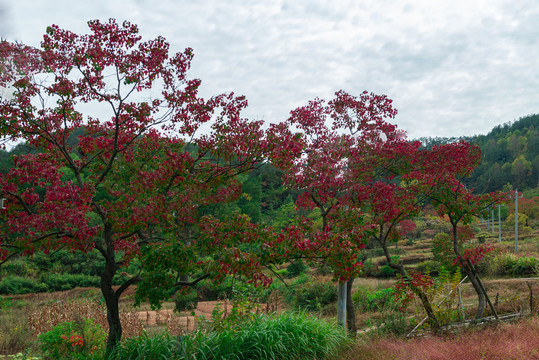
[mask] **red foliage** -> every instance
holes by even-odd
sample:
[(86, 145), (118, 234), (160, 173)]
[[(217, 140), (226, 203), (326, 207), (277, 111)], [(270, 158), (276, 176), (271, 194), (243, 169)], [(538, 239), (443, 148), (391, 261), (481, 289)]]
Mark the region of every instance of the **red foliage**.
[(394, 126), (385, 121), (386, 118), (393, 118), (397, 112), (392, 106), (392, 101), (385, 96), (365, 92), (356, 97), (340, 91), (335, 94), (335, 98), (328, 102), (317, 98), (306, 105), (292, 111), (287, 123), (291, 130), (287, 138), (297, 142), (295, 157), (285, 162), (277, 159), (276, 164), (285, 170), (284, 183), (290, 187), (303, 191), (296, 201), (297, 207), (306, 209), (319, 208), (322, 218), (322, 227), (318, 229), (310, 227), (302, 240), (296, 243), (296, 247), (301, 249), (306, 257), (322, 259), (333, 268), (335, 279), (341, 281), (357, 275), (359, 271), (359, 250), (363, 248), (371, 227), (364, 224), (364, 214), (351, 199), (352, 190), (361, 181), (353, 167), (358, 163), (355, 159), (371, 157), (370, 148), (380, 148), (385, 139), (393, 139), (399, 137)]
[(426, 275), (414, 270), (409, 270), (407, 273), (407, 277), (401, 277), (399, 281), (395, 287), (395, 297), (399, 302), (401, 309), (405, 308), (415, 297), (417, 291), (421, 291), (424, 292), (434, 284), (434, 280), (430, 276)]
[(477, 265), (481, 259), (482, 259), (494, 250), (490, 244), (479, 244), (478, 246), (466, 249), (462, 252), (462, 256), (458, 257), (454, 260), (454, 264), (459, 265), (464, 264), (469, 259), (473, 265)]
[[(518, 208), (519, 214), (521, 213), (527, 215), (531, 219), (539, 219), (539, 196), (534, 196), (533, 198), (529, 199), (522, 197), (518, 199)], [(509, 206), (509, 213), (514, 215), (515, 210), (515, 206)], [(511, 199), (512, 197), (514, 203), (514, 194), (511, 194)]]
[[(87, 251), (95, 247), (107, 262), (101, 282), (110, 317), (109, 349), (121, 337), (116, 304), (121, 293), (139, 277), (134, 277), (116, 291), (112, 290), (112, 277), (144, 248), (145, 278), (162, 277), (146, 289), (154, 301), (165, 293), (156, 285), (174, 284), (182, 271), (208, 271), (214, 276), (235, 272), (251, 276), (254, 282), (268, 282), (260, 274), (260, 262), (254, 255), (227, 244), (233, 241), (258, 241), (259, 230), (241, 222), (241, 239), (231, 231), (224, 238), (221, 224), (205, 219), (202, 238), (207, 239), (209, 250), (226, 249), (212, 262), (199, 261), (209, 255), (195, 248), (186, 230), (200, 222), (198, 211), (200, 207), (234, 200), (241, 195), (240, 183), (234, 178), (272, 156), (285, 164), (298, 147), (296, 138), (283, 125), (272, 125), (265, 131), (261, 121), (252, 121), (239, 116), (248, 103), (242, 95), (220, 94), (204, 100), (198, 93), (200, 80), (187, 78), (194, 52), (188, 48), (177, 54), (169, 54), (169, 44), (161, 37), (143, 42), (135, 24), (110, 22), (89, 21), (89, 34), (80, 35), (53, 25), (48, 28), (40, 49), (0, 41), (0, 87), (12, 86), (16, 91), (12, 98), (0, 98), (0, 136), (25, 142), (41, 154), (17, 157), (15, 167), (0, 180), (0, 197), (7, 198), (8, 210), (1, 213), (0, 230), (3, 235), (0, 246), (0, 262), (11, 256), (66, 247), (71, 250)], [(80, 109), (101, 110), (86, 115)], [(99, 118), (105, 108), (110, 111), (107, 117)], [(79, 141), (72, 145), (77, 133)]]
[[(459, 242), (460, 243), (461, 243), (465, 242), (474, 238), (475, 234), (475, 233), (472, 226), (468, 224), (468, 225), (461, 226), (457, 226), (457, 238)], [(451, 238), (455, 237), (454, 236), (452, 228), (451, 230)]]

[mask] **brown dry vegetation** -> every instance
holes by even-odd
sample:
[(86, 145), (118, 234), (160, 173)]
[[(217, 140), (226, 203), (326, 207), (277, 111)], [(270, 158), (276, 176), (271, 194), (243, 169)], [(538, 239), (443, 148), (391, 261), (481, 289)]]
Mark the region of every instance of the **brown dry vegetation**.
[(473, 360), (477, 359), (492, 360), (510, 359), (515, 360), (526, 360), (539, 359), (539, 317), (535, 317), (522, 320), (516, 323), (503, 323), (482, 328), (469, 329), (457, 334), (445, 334), (441, 336), (432, 336), (408, 340), (402, 339), (377, 339), (359, 340), (349, 349), (339, 355), (338, 359), (345, 360), (388, 360), (392, 359), (413, 360)]

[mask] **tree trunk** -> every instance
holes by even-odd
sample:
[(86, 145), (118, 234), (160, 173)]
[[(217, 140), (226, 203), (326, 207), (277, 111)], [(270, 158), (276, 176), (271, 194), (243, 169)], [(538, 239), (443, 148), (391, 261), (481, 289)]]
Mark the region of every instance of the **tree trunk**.
[(355, 313), (354, 305), (352, 299), (352, 286), (355, 278), (350, 278), (347, 282), (347, 294), (346, 309), (347, 327), (350, 337), (356, 337), (357, 331)]
[(465, 264), (463, 264), (463, 270), (470, 280), (471, 283), (478, 296), (478, 305), (476, 313), (476, 319), (481, 319), (484, 315), (485, 310), (486, 306), (486, 299), (484, 294), (479, 283), (479, 281), (474, 271)]
[(477, 294), (478, 298), (478, 305), (476, 313), (476, 319), (480, 319), (483, 317), (486, 305), (486, 300), (485, 295), (482, 290), (478, 279), (476, 273), (473, 268), (470, 268), (466, 262), (462, 260), (458, 245), (458, 222), (449, 217), (452, 224), (453, 232), (453, 246), (454, 252), (458, 259), (461, 259), (461, 266), (464, 272), (468, 277), (473, 287)]
[(337, 322), (338, 326), (340, 326), (344, 328), (346, 327), (346, 322), (347, 318), (346, 314), (347, 310), (346, 299), (347, 301), (347, 282), (345, 281), (343, 282), (339, 282), (338, 287), (338, 293), (337, 316)]
[(122, 335), (122, 328), (119, 315), (119, 299), (112, 287), (112, 279), (116, 271), (116, 265), (112, 259), (112, 263), (108, 258), (106, 262), (105, 270), (101, 277), (101, 290), (105, 301), (107, 312), (107, 321), (109, 326), (109, 330), (106, 351), (108, 355), (115, 347), (121, 339)]
[(110, 354), (114, 349), (121, 339), (122, 335), (122, 327), (119, 315), (119, 294), (115, 292), (112, 286), (112, 281), (114, 276), (118, 269), (115, 257), (115, 252), (112, 237), (112, 230), (110, 225), (106, 224), (104, 228), (104, 243), (106, 244), (106, 248), (100, 247), (97, 249), (101, 252), (105, 259), (105, 268), (101, 276), (101, 280), (100, 285), (102, 294), (105, 302), (107, 313), (107, 321), (109, 326), (109, 330), (106, 348), (106, 355)]
[(424, 309), (426, 311), (428, 319), (429, 325), (430, 325), (433, 332), (436, 333), (440, 330), (440, 326), (433, 310), (430, 302), (428, 299), (427, 295), (423, 292), (416, 288), (411, 288), (414, 292), (420, 299)]

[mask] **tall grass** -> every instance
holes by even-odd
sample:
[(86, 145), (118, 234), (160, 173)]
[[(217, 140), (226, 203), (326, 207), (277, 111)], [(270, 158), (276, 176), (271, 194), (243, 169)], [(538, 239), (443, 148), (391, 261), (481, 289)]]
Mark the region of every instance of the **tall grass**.
[(313, 359), (324, 359), (335, 353), (349, 342), (345, 332), (334, 324), (314, 318), (304, 314), (285, 313), (279, 316), (257, 315), (253, 320), (234, 330), (226, 330), (219, 332), (199, 332), (191, 337), (174, 337), (165, 332), (153, 337), (145, 335), (123, 341), (109, 360), (150, 359), (190, 359), (203, 360), (222, 359), (255, 360), (274, 359), (285, 360), (300, 359), (304, 360)]
[(277, 317), (269, 316), (259, 316), (238, 331), (225, 331), (217, 333), (203, 334), (199, 333), (195, 339), (197, 360), (225, 359), (323, 359), (334, 353), (348, 341), (345, 332), (338, 328), (334, 324), (318, 320), (304, 314), (285, 313)]
[(124, 339), (107, 360), (140, 360), (153, 359), (174, 360), (185, 359), (181, 341), (179, 341), (180, 337), (175, 337), (166, 332), (166, 331), (150, 336), (145, 332), (139, 336)]
[(370, 338), (358, 342), (346, 352), (341, 353), (334, 359), (345, 360), (375, 360), (398, 359), (444, 360), (470, 360), (475, 359), (496, 360), (501, 359), (524, 360), (539, 359), (539, 317), (534, 317), (510, 324), (505, 323), (485, 328), (476, 328), (453, 335), (437, 336), (413, 339), (412, 340), (384, 338), (377, 340)]

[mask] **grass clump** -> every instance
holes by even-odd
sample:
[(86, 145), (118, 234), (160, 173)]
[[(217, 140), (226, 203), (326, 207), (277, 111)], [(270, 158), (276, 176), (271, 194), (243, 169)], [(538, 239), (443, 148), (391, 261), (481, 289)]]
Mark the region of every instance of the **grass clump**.
[[(114, 352), (107, 357), (107, 360), (164, 359), (170, 360), (189, 359), (185, 356), (186, 347), (181, 339), (185, 339), (186, 342), (190, 340), (188, 337), (176, 337), (171, 335), (166, 331), (149, 336), (145, 331), (139, 336), (124, 339), (116, 348)], [(189, 341), (189, 347), (192, 347), (192, 343)]]
[(191, 336), (183, 336), (175, 337), (165, 332), (150, 337), (145, 333), (141, 336), (123, 340), (116, 350), (107, 360), (152, 359), (170, 359), (174, 360), (187, 359), (205, 360), (220, 359), (254, 359), (258, 360), (273, 359), (291, 360), (325, 359), (333, 355), (349, 342), (346, 333), (334, 324), (304, 314), (286, 313), (279, 316), (258, 315), (254, 316), (253, 320), (238, 327), (217, 332), (210, 332), (200, 331)]
[(287, 313), (276, 317), (274, 316), (260, 315), (237, 331), (228, 331), (206, 334), (198, 333), (195, 339), (197, 346), (196, 359), (206, 360), (217, 359), (323, 359), (328, 357), (348, 342), (346, 333), (335, 325), (331, 323), (319, 320), (304, 314)]

